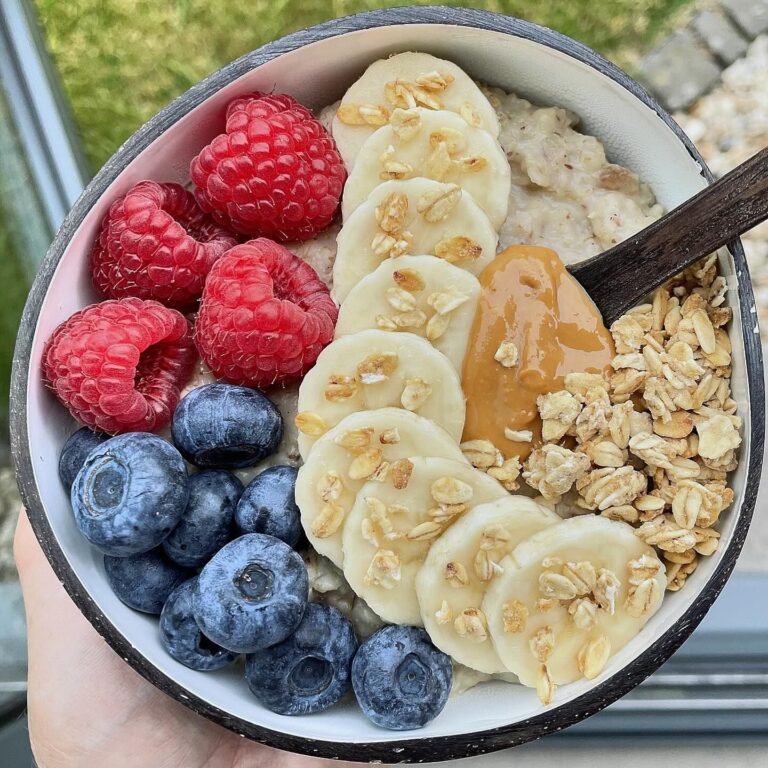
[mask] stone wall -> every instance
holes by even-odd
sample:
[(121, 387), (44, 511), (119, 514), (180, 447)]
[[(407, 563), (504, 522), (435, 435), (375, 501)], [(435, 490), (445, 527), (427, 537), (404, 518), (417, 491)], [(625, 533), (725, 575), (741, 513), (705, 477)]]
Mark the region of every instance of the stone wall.
[(672, 111), (685, 109), (719, 83), (722, 69), (745, 56), (749, 42), (768, 30), (768, 0), (722, 0), (710, 9), (699, 11), (684, 28), (676, 30), (641, 60), (638, 78), (665, 107)]

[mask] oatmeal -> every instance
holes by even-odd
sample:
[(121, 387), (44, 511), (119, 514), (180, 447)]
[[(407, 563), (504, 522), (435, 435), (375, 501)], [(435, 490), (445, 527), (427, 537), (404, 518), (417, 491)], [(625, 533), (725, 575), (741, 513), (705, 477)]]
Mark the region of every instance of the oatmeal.
[(604, 251), (649, 225), (664, 212), (655, 201), (652, 190), (632, 172), (607, 160), (602, 144), (598, 140), (577, 131), (578, 117), (568, 110), (557, 107), (538, 107), (523, 99), (495, 88), (485, 91), (498, 112), (501, 128), (499, 140), (508, 157), (512, 173), (509, 214), (500, 230), (500, 248), (517, 243), (540, 245), (554, 249), (566, 264), (578, 262)]
[[(680, 590), (701, 559), (718, 550), (717, 520), (734, 500), (726, 475), (736, 467), (741, 425), (730, 389), (731, 364), (725, 284), (714, 255), (669, 282), (607, 329), (590, 299), (564, 267), (600, 253), (649, 225), (663, 213), (650, 188), (629, 170), (608, 161), (601, 142), (576, 130), (578, 117), (563, 108), (543, 107), (437, 69), (383, 83), (362, 78), (341, 101), (322, 110), (320, 120), (335, 132), (348, 172), (340, 222), (291, 249), (313, 268), (340, 307), (334, 339), (299, 385), (271, 392), (287, 427), (277, 452), (254, 468), (237, 472), (245, 482), (273, 463), (300, 467), (293, 492), (309, 544), (305, 553), (311, 601), (332, 606), (349, 618), (361, 642), (389, 622), (403, 632), (424, 626), (432, 645), (453, 663), (452, 696), (486, 680), (503, 679), (535, 688), (543, 705), (553, 702), (559, 685), (600, 676), (613, 655), (636, 635), (660, 607), (666, 591)], [(187, 389), (214, 380), (203, 366)], [(383, 71), (398, 67), (395, 57), (384, 62)], [(406, 54), (408, 61), (423, 61), (424, 54)]]
[[(508, 493), (538, 494), (536, 501), (566, 517), (590, 514), (633, 526), (641, 545), (652, 547), (667, 569), (666, 590), (679, 590), (700, 559), (718, 548), (717, 519), (734, 497), (726, 482), (740, 442), (740, 424), (730, 392), (730, 346), (724, 329), (731, 317), (713, 257), (665, 285), (648, 304), (633, 309), (606, 331), (591, 303), (578, 290), (562, 293), (568, 278), (555, 254), (540, 270), (547, 287), (515, 275), (513, 292), (489, 293), (514, 259), (552, 251), (510, 249), (481, 278), (482, 293), (463, 368), (462, 387), (469, 401), (461, 451), (468, 462), (500, 483)], [(498, 114), (500, 144), (511, 168), (509, 212), (499, 231), (498, 251), (521, 243), (555, 250), (565, 264), (580, 261), (605, 250), (650, 224), (663, 213), (649, 188), (631, 171), (608, 161), (600, 141), (577, 131), (577, 116), (559, 107), (540, 107), (494, 88), (484, 91)], [(425, 279), (394, 271), (393, 284), (382, 294), (388, 303), (370, 326), (359, 320), (370, 301), (347, 305), (348, 334), (369, 326), (393, 334), (418, 332), (433, 342), (447, 332), (426, 314), (438, 305), (437, 293), (422, 307), (417, 300)], [(332, 285), (338, 234), (352, 265), (351, 231), (363, 226), (385, 238), (404, 229), (403, 206), (396, 207), (408, 184), (370, 212), (355, 214), (354, 228), (335, 226), (293, 249)], [(314, 552), (308, 558), (313, 598), (333, 605), (351, 618), (361, 636), (369, 636), (382, 621), (350, 587), (341, 570)], [(388, 541), (377, 541), (379, 521), (362, 538), (377, 542), (365, 582), (394, 588), (402, 577), (397, 528), (391, 528)], [(368, 453), (355, 447), (339, 477), (344, 496), (331, 537), (316, 542), (341, 565), (340, 537), (350, 503), (348, 484), (359, 487), (363, 481), (347, 479)], [(436, 613), (437, 624), (481, 643), (491, 643), (479, 606), (455, 614), (445, 600)], [(248, 473), (245, 479), (272, 463), (299, 464), (294, 423), (296, 391), (287, 390), (277, 395), (288, 429), (277, 455)], [(437, 515), (401, 535), (424, 550), (463, 510)], [(597, 675), (612, 651), (603, 639), (567, 662), (573, 674)], [(307, 447), (333, 426), (320, 403), (295, 419)], [(400, 250), (372, 255), (337, 295), (343, 310), (348, 292), (383, 259), (413, 253), (414, 235), (408, 231)], [(601, 599), (570, 594), (565, 610), (580, 629), (593, 626)], [(404, 380), (400, 400), (391, 404), (418, 412), (430, 394), (421, 375)], [(505, 316), (486, 345), (489, 328), (478, 332), (489, 299), (508, 309), (513, 293), (519, 316)], [(399, 141), (409, 142), (423, 118), (400, 109), (388, 118)], [(326, 394), (326, 402), (347, 402), (372, 386), (354, 373), (333, 385), (341, 400)], [(659, 600), (629, 583), (625, 599), (629, 616), (646, 617), (646, 606)], [(543, 665), (547, 672), (525, 678), (548, 700), (564, 674)], [(488, 676), (457, 664), (454, 693)], [(340, 114), (336, 103), (320, 114), (327, 126), (335, 116), (370, 133), (372, 123)], [(543, 593), (533, 610), (549, 617), (562, 600)], [(444, 258), (438, 236), (417, 236), (428, 252)], [(387, 320), (391, 314), (407, 317), (420, 311), (424, 316), (419, 327)], [(505, 602), (503, 630), (521, 625)], [(459, 233), (466, 213), (442, 218)], [(458, 134), (443, 139), (454, 154), (462, 140)], [(537, 286), (541, 293), (541, 309), (531, 320)], [(547, 320), (559, 312), (562, 334)], [(464, 266), (478, 275), (488, 257), (474, 267)], [(391, 151), (387, 163), (400, 162)], [(486, 569), (490, 584), (496, 572)]]
[[(43, 380), (79, 422), (117, 437), (106, 440), (83, 427), (65, 442), (58, 465), (80, 534), (102, 552), (109, 587), (127, 606), (160, 615), (160, 640), (172, 659), (200, 672), (223, 668), (247, 653), (246, 684), (261, 705), (280, 715), (307, 715), (334, 706), (352, 685), (362, 712), (377, 726), (399, 730), (421, 727), (441, 712), (450, 694), (497, 677), (529, 686), (549, 706), (563, 684), (598, 678), (662, 605), (719, 546), (718, 521), (735, 499), (727, 478), (737, 465), (743, 425), (730, 389), (732, 358), (725, 280), (713, 255), (673, 279), (606, 329), (598, 311), (564, 266), (605, 250), (657, 219), (662, 210), (636, 174), (608, 161), (599, 140), (578, 132), (574, 114), (479, 86), (454, 63), (413, 51), (376, 61), (319, 120), (287, 94), (242, 94), (229, 103), (221, 133), (190, 161), (192, 188), (142, 181), (110, 204), (91, 253), (91, 279), (106, 300), (82, 309), (56, 328), (43, 353)], [(142, 581), (149, 567), (168, 573), (166, 595)], [(431, 684), (415, 698), (410, 682), (427, 674)]]

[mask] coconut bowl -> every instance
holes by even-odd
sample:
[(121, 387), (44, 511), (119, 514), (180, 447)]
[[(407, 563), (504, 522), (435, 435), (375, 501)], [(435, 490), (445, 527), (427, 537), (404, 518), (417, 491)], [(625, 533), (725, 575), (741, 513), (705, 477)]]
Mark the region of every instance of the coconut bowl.
[(521, 20), (480, 11), (438, 7), (377, 11), (331, 21), (273, 41), (215, 72), (173, 102), (130, 137), (93, 179), (63, 223), (40, 269), (25, 308), (15, 354), (11, 402), (12, 443), (19, 483), (33, 528), (53, 568), (79, 609), (122, 659), (153, 684), (185, 706), (236, 733), (283, 750), (354, 761), (413, 762), (462, 758), (525, 743), (583, 720), (623, 696), (661, 666), (690, 635), (716, 599), (732, 571), (747, 533), (759, 483), (764, 431), (764, 398), (762, 360), (753, 295), (742, 245), (737, 240), (720, 254), (721, 268), (728, 280), (728, 302), (735, 312), (730, 331), (733, 348), (733, 396), (745, 421), (739, 465), (731, 480), (736, 502), (720, 519), (721, 544), (716, 554), (703, 560), (682, 591), (668, 594), (659, 610), (633, 640), (613, 656), (597, 680), (582, 680), (559, 689), (552, 704), (543, 707), (533, 690), (500, 682), (484, 683), (450, 700), (442, 714), (419, 731), (392, 732), (372, 726), (352, 700), (315, 715), (290, 718), (268, 712), (252, 697), (238, 669), (206, 674), (193, 671), (174, 661), (161, 647), (156, 618), (133, 612), (115, 597), (105, 579), (101, 555), (80, 536), (57, 472), (58, 454), (75, 423), (41, 382), (41, 356), (44, 343), (56, 326), (72, 313), (95, 300), (88, 273), (87, 255), (102, 218), (112, 201), (141, 179), (187, 183), (190, 159), (221, 130), (226, 102), (236, 95), (254, 90), (286, 92), (315, 110), (336, 100), (373, 60), (399, 51), (421, 50), (455, 61), (476, 79), (510, 90), (532, 101), (568, 107), (582, 117), (581, 129), (602, 141), (610, 160), (629, 167), (651, 186), (661, 204), (669, 210), (713, 181), (700, 155), (671, 117), (629, 76), (585, 46), (558, 33)]

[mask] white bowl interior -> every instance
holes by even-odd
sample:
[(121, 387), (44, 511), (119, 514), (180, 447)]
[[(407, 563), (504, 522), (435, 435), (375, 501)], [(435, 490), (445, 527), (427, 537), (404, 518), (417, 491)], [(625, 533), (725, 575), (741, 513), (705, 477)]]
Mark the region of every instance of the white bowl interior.
[[(540, 44), (478, 29), (429, 25), (380, 27), (329, 39), (286, 54), (241, 77), (180, 120), (130, 164), (87, 215), (60, 262), (43, 303), (31, 357), (27, 416), (35, 478), (50, 525), (73, 571), (106, 616), (148, 661), (184, 688), (229, 714), (268, 728), (321, 741), (352, 743), (435, 737), (480, 731), (522, 720), (543, 711), (533, 690), (502, 683), (484, 684), (452, 700), (441, 715), (421, 731), (398, 733), (378, 729), (367, 721), (352, 702), (315, 716), (292, 718), (269, 713), (254, 700), (237, 670), (208, 674), (191, 671), (170, 658), (160, 645), (156, 620), (128, 609), (113, 595), (104, 578), (101, 558), (81, 537), (73, 521), (68, 499), (60, 484), (56, 469), (60, 446), (73, 429), (73, 422), (41, 383), (39, 374), (42, 346), (55, 327), (75, 311), (93, 301), (85, 259), (100, 221), (112, 201), (140, 179), (187, 182), (189, 160), (222, 129), (224, 104), (233, 96), (253, 90), (284, 90), (315, 109), (335, 100), (371, 60), (399, 50), (424, 50), (454, 60), (474, 76), (544, 104), (567, 106), (583, 118), (583, 129), (603, 141), (610, 159), (631, 168), (653, 187), (660, 202), (669, 209), (705, 186), (699, 167), (673, 133), (654, 112), (613, 81), (580, 62)], [(705, 559), (681, 592), (670, 594), (641, 634), (611, 659), (597, 683), (618, 672), (660, 636), (690, 607), (720, 561), (720, 554)], [(721, 520), (721, 553), (732, 536), (744, 488), (749, 444), (748, 392), (733, 261), (726, 253), (722, 264), (730, 283), (729, 302), (736, 314), (731, 334), (734, 348), (733, 392), (746, 422), (741, 464), (733, 479), (737, 503)], [(584, 680), (558, 690), (552, 709), (587, 691), (595, 683)]]

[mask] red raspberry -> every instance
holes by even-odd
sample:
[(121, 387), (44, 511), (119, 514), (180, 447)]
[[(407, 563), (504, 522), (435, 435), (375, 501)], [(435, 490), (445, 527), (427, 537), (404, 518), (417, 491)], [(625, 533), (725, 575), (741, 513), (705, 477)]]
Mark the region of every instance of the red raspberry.
[(190, 377), (196, 358), (190, 326), (183, 315), (154, 301), (128, 298), (94, 304), (74, 314), (57, 328), (46, 345), (43, 355), (43, 373), (58, 398), (81, 423), (111, 434), (133, 431), (154, 431), (168, 424), (180, 397), (180, 390)]
[(310, 110), (287, 94), (267, 94), (260, 92), (252, 92), (235, 98), (227, 105), (226, 114), (226, 129), (229, 133), (230, 125), (230, 118), (242, 112), (258, 118), (267, 118), (278, 113), (292, 110), (305, 119), (315, 120), (314, 116)]
[(225, 133), (216, 137), (191, 163), (191, 178), (197, 186), (195, 194), (201, 207), (212, 214), (215, 220), (241, 234), (266, 236), (282, 242), (310, 239), (329, 225), (337, 210), (346, 174), (344, 166), (333, 139), (308, 110), (289, 96), (282, 94), (268, 95), (254, 93), (236, 99), (228, 105)]
[(155, 300), (180, 309), (189, 308), (202, 294), (205, 278), (214, 262), (237, 242), (235, 238), (200, 209), (191, 193), (178, 184), (143, 181), (134, 186), (127, 194), (113, 203), (103, 221), (100, 232), (91, 252), (91, 266), (94, 286), (101, 295), (110, 298), (136, 297)]
[(258, 239), (235, 247), (214, 266), (207, 280), (195, 326), (195, 342), (202, 358), (217, 377), (236, 384), (258, 387), (289, 383), (300, 378), (314, 363), (323, 347), (331, 341), (338, 312), (327, 287), (318, 277), (313, 268), (282, 246), (267, 239)]

